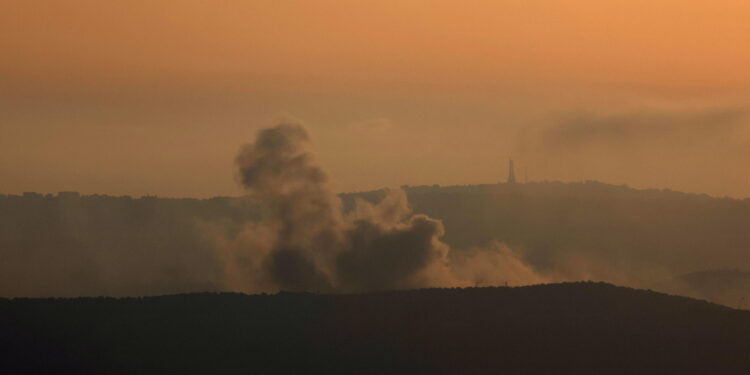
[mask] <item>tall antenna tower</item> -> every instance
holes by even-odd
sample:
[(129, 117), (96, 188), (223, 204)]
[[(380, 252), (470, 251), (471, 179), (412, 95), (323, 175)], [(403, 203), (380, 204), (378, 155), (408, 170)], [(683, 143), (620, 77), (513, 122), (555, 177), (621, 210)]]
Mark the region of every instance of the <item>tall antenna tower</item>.
[(516, 179), (514, 169), (514, 162), (511, 158), (509, 161), (509, 172), (507, 182), (509, 184), (514, 184), (516, 183)]

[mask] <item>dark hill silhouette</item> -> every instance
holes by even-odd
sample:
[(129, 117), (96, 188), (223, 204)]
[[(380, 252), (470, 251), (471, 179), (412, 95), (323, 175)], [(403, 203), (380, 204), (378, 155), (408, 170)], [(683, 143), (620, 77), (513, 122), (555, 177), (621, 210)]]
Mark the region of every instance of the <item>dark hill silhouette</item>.
[[(588, 181), (581, 183), (540, 182), (522, 184), (504, 184), (436, 187), (432, 186), (406, 187), (410, 203), (415, 211), (443, 220), (446, 228), (445, 242), (457, 249), (486, 245), (489, 241), (498, 240), (525, 250), (527, 259), (540, 269), (554, 268), (556, 260), (572, 253), (599, 259), (606, 263), (628, 262), (669, 264), (685, 273), (713, 268), (725, 268), (718, 264), (750, 269), (750, 260), (747, 256), (747, 250), (750, 246), (750, 232), (744, 229), (750, 218), (750, 199), (717, 198), (701, 194), (689, 194), (668, 190), (640, 190), (624, 186)], [(378, 192), (362, 193), (371, 200)]]
[(598, 283), (569, 283), (510, 288), (435, 289), (350, 295), (321, 295), (302, 293), (282, 293), (274, 295), (217, 294), (209, 293), (137, 298), (24, 299), (0, 300), (0, 374), (81, 373), (163, 374), (168, 373), (318, 373), (585, 374), (692, 374), (747, 373), (750, 369), (750, 313), (692, 299)]

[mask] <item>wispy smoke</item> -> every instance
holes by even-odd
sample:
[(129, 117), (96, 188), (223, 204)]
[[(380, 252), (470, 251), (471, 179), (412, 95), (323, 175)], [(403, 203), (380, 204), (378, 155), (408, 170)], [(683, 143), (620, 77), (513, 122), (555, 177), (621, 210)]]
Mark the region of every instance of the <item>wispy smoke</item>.
[[(635, 142), (674, 140), (679, 137), (686, 141), (697, 139), (704, 142), (708, 139), (723, 137), (734, 133), (743, 126), (742, 121), (747, 118), (747, 111), (733, 108), (696, 112), (679, 112), (675, 113), (651, 111), (632, 112), (606, 115), (584, 112), (568, 113), (559, 117), (554, 125), (545, 130), (543, 136), (545, 145), (551, 152), (560, 151), (571, 148), (578, 148), (600, 142), (612, 146), (632, 146)], [(691, 145), (691, 142), (681, 142), (680, 145)]]
[[(359, 200), (351, 212), (345, 213), (339, 198), (330, 188), (327, 175), (316, 162), (309, 148), (310, 142), (305, 129), (297, 124), (283, 124), (259, 131), (256, 142), (243, 146), (236, 160), (240, 181), (252, 198), (262, 207), (267, 216), (263, 222), (248, 226), (236, 240), (225, 243), (223, 252), (231, 287), (254, 291), (259, 289), (359, 291), (458, 285), (470, 285), (477, 282), (477, 274), (471, 271), (478, 264), (465, 256), (455, 265), (451, 264), (448, 246), (439, 239), (445, 234), (442, 222), (423, 215), (416, 215), (411, 212), (404, 191), (392, 189), (380, 203), (374, 204)], [(503, 256), (493, 259), (500, 263), (513, 255), (507, 249)], [(504, 267), (515, 267), (516, 263), (506, 263)], [(531, 269), (524, 268), (522, 273), (529, 274)], [(503, 277), (500, 271), (493, 278)], [(514, 259), (521, 266), (520, 260)]]
[(742, 106), (695, 110), (673, 109), (645, 109), (622, 112), (608, 112), (576, 111), (552, 114), (548, 119), (526, 127), (518, 142), (519, 159), (525, 161), (535, 179), (579, 181), (594, 180), (617, 184), (625, 183), (644, 188), (670, 188), (683, 191), (742, 197), (747, 195), (748, 184), (743, 167), (750, 161), (750, 111)]

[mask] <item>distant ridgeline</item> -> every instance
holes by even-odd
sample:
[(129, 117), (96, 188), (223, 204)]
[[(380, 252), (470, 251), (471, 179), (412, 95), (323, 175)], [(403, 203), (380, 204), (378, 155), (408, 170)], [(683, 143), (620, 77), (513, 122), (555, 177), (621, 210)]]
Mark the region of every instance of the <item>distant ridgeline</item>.
[(22, 196), (0, 196), (0, 296), (154, 295), (183, 292), (216, 290), (220, 284), (220, 266), (211, 242), (197, 229), (196, 222), (220, 222), (224, 228), (237, 230), (246, 222), (259, 219), (260, 215), (256, 207), (243, 199), (231, 198), (191, 199), (171, 199), (151, 197), (134, 198), (97, 195), (80, 196), (76, 193), (66, 192), (56, 196), (27, 193)]
[[(439, 187), (435, 186), (403, 187), (415, 212), (427, 214), (444, 222), (446, 230), (444, 240), (455, 252), (483, 246), (495, 240), (504, 243), (520, 254), (526, 263), (551, 280), (603, 280), (634, 286), (677, 290), (686, 283), (683, 274), (712, 270), (750, 270), (750, 201), (658, 190), (641, 190), (595, 182), (575, 183), (535, 183)], [(196, 222), (220, 223), (230, 232), (263, 216), (256, 206), (244, 198), (182, 199), (81, 196), (71, 192), (44, 196), (31, 193), (20, 196), (0, 196), (0, 296), (148, 295), (194, 291), (221, 290), (221, 265), (205, 236), (196, 228)], [(709, 288), (697, 288), (694, 295), (735, 306), (750, 286), (741, 278), (725, 278), (727, 283)], [(385, 195), (384, 191), (341, 194), (345, 208), (351, 209), (356, 198), (377, 201)], [(691, 278), (690, 283), (702, 282), (700, 278)]]

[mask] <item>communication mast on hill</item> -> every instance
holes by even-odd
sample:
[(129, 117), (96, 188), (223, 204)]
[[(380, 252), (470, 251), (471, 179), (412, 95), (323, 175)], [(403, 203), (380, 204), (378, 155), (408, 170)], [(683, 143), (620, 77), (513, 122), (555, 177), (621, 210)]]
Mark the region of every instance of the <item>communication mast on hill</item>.
[(511, 158), (509, 161), (509, 172), (507, 182), (507, 184), (514, 184), (516, 183), (516, 179), (514, 169), (514, 162)]

